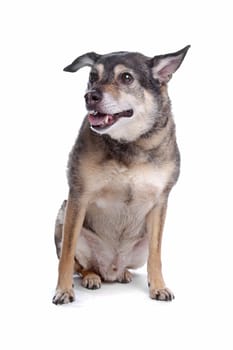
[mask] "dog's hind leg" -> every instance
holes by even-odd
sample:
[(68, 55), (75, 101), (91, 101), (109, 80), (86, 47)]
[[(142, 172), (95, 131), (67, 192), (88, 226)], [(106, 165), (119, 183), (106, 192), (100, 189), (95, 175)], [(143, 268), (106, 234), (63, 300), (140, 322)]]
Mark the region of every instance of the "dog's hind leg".
[(56, 252), (59, 259), (60, 259), (61, 254), (62, 238), (62, 234), (64, 221), (65, 211), (67, 203), (67, 202), (68, 201), (64, 200), (61, 207), (58, 212), (55, 225), (55, 234), (54, 239), (56, 248)]
[(82, 276), (82, 283), (81, 281), (82, 286), (88, 289), (99, 289), (101, 286), (101, 277), (96, 273), (90, 270), (85, 270), (80, 264), (77, 259), (76, 257), (75, 259), (75, 263), (74, 268), (75, 272)]

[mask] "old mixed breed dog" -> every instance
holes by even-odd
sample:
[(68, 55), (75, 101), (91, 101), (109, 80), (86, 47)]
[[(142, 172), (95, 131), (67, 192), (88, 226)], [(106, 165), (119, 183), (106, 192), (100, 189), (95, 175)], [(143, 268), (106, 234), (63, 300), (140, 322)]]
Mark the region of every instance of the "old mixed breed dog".
[(139, 53), (119, 52), (103, 55), (90, 52), (78, 58), (64, 70), (72, 73), (85, 66), (90, 66), (91, 70), (85, 100), (88, 113), (84, 120), (77, 139), (70, 155), (68, 166), (69, 198), (63, 202), (56, 219), (55, 238), (56, 247), (59, 260), (59, 273), (57, 287), (53, 301), (56, 305), (74, 301), (73, 274), (75, 271), (82, 276), (82, 286), (91, 289), (101, 288), (101, 281), (117, 281), (125, 284), (133, 280), (129, 269), (135, 269), (143, 265), (147, 259), (149, 292), (151, 298), (165, 301), (174, 299), (173, 293), (167, 288), (163, 278), (161, 266), (161, 241), (169, 193), (178, 178), (180, 161), (170, 103), (167, 90), (167, 84), (173, 74), (181, 64), (189, 48), (188, 46), (178, 52), (149, 58)]

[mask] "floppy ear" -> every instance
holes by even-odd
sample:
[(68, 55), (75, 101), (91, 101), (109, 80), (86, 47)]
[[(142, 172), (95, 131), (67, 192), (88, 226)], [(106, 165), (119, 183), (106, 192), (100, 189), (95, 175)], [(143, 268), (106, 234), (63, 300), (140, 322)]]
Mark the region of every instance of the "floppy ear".
[(71, 72), (75, 72), (81, 68), (85, 66), (89, 66), (92, 67), (101, 56), (102, 55), (99, 55), (94, 52), (90, 52), (76, 58), (70, 65), (69, 65), (63, 69), (64, 71)]
[(154, 78), (159, 80), (161, 82), (168, 82), (170, 79), (173, 73), (178, 69), (182, 62), (187, 52), (190, 47), (190, 45), (189, 45), (177, 52), (164, 55), (155, 56), (152, 60), (152, 73)]

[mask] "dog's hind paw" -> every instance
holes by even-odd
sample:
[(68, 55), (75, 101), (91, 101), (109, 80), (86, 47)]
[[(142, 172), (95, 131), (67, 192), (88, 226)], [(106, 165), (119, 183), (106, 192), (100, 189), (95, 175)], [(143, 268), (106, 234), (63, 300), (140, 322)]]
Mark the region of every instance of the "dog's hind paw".
[(86, 274), (83, 278), (81, 283), (83, 287), (87, 288), (88, 289), (99, 289), (101, 286), (101, 280), (100, 276), (95, 273), (89, 272), (91, 273)]
[(75, 294), (73, 289), (66, 289), (62, 290), (58, 289), (56, 292), (55, 296), (53, 298), (52, 302), (57, 305), (66, 304), (74, 301), (75, 299)]
[(118, 277), (118, 282), (123, 283), (129, 283), (131, 282), (133, 277), (131, 273), (127, 270), (125, 270), (123, 274), (119, 279)]
[(168, 288), (164, 288), (160, 289), (150, 288), (150, 297), (153, 299), (163, 301), (172, 301), (175, 297), (173, 293)]

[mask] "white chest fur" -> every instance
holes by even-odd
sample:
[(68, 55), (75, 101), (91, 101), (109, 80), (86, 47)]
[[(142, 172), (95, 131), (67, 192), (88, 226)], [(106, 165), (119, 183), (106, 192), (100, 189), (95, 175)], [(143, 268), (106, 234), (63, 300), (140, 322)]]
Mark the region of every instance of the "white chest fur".
[(154, 204), (167, 185), (172, 173), (173, 168), (172, 164), (168, 164), (160, 168), (153, 165), (140, 166), (136, 166), (130, 169), (122, 167), (113, 169), (110, 171), (105, 173), (105, 179), (103, 188), (98, 191), (95, 203), (99, 208), (107, 208), (110, 206), (118, 206), (122, 203), (126, 203), (135, 205), (143, 202)]

